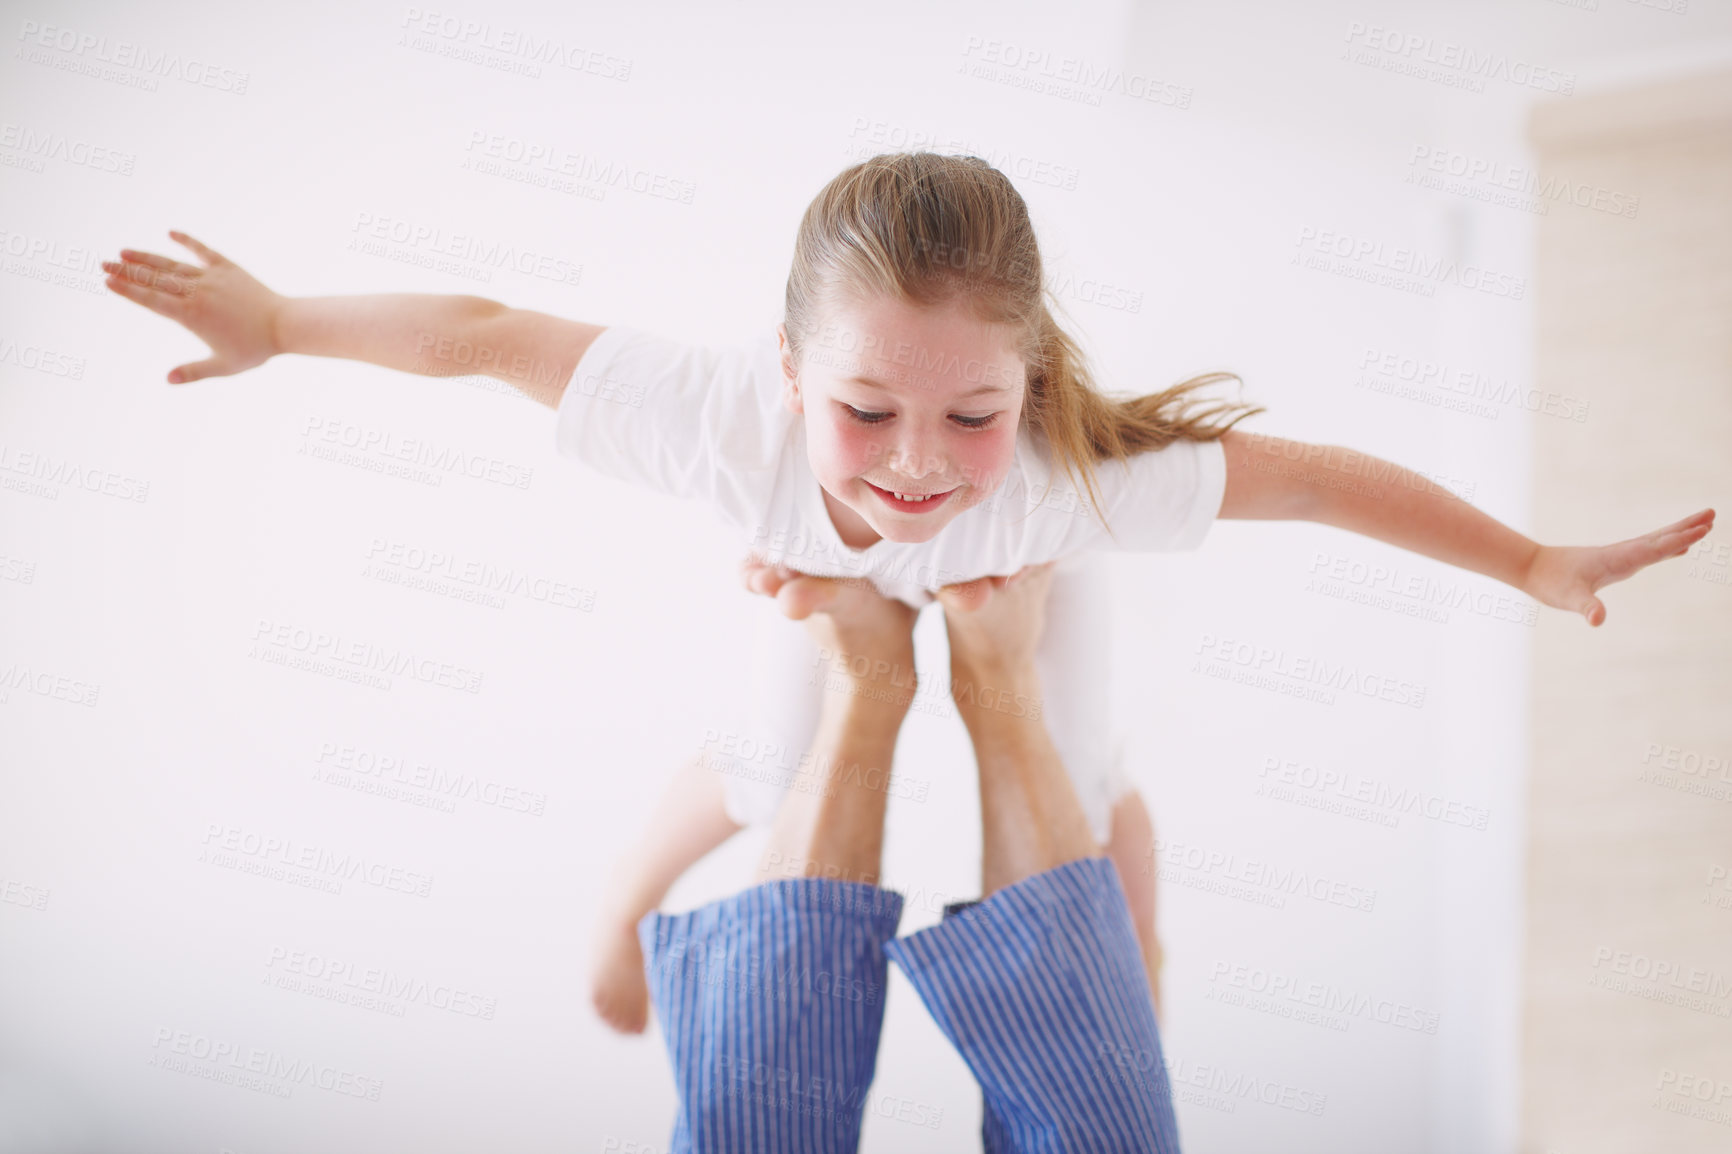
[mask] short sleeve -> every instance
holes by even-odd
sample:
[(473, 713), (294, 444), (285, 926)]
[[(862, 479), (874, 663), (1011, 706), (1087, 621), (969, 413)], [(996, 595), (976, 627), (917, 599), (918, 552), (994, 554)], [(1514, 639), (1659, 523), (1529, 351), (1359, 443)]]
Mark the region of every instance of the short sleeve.
[(765, 421), (765, 398), (751, 352), (744, 348), (714, 347), (679, 341), (630, 326), (609, 326), (596, 337), (578, 363), (556, 409), (555, 451), (609, 476), (677, 497), (715, 501), (733, 471), (759, 469), (774, 458), (773, 423)]
[(1224, 493), (1226, 468), (1224, 448), (1218, 440), (1200, 441), (1181, 440), (1157, 450), (1140, 453), (1124, 462), (1103, 462), (1097, 466), (1097, 482), (1102, 490), (1103, 510), (1113, 534), (1104, 543), (1116, 542), (1120, 549), (1143, 551), (1181, 551), (1199, 548), (1219, 513)]

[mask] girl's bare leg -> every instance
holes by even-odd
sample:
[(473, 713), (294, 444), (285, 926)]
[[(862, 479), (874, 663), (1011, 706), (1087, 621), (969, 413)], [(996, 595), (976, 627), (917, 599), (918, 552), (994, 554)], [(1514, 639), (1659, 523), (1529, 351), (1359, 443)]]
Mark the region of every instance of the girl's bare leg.
[(1161, 1016), (1160, 974), (1162, 951), (1156, 932), (1156, 879), (1150, 866), (1153, 860), (1154, 840), (1152, 822), (1141, 794), (1132, 790), (1117, 803), (1112, 812), (1110, 837), (1104, 848), (1117, 869), (1125, 893), (1144, 958), (1157, 1017)]
[(647, 1023), (649, 996), (636, 926), (641, 917), (659, 907), (673, 884), (686, 870), (742, 828), (725, 813), (721, 777), (709, 768), (702, 753), (682, 767), (658, 803), (640, 840), (615, 868), (607, 899), (597, 924), (590, 976), (592, 1006), (609, 1026), (622, 1033), (642, 1033)]

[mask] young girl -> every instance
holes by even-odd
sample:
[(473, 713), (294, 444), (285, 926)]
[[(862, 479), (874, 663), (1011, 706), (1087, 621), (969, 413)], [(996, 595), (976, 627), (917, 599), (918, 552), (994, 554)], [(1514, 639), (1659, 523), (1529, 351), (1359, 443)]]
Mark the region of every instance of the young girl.
[[(735, 349), (700, 348), (635, 328), (594, 326), (458, 295), (283, 299), (190, 236), (169, 234), (204, 259), (203, 268), (128, 249), (107, 265), (113, 290), (183, 324), (212, 346), (212, 358), (171, 371), (171, 383), (239, 372), (281, 352), (346, 357), (429, 375), (484, 371), (556, 409), (556, 449), (613, 476), (714, 505), (762, 562), (817, 576), (862, 578), (917, 607), (937, 589), (1058, 559), (1041, 662), (1044, 702), (993, 699), (999, 709), (1042, 709), (1092, 823), (1121, 872), (1154, 980), (1153, 883), (1139, 867), (1152, 842), (1146, 809), (1127, 785), (1103, 711), (1109, 618), (1091, 549), (1194, 549), (1215, 518), (1306, 519), (1353, 530), (1501, 580), (1545, 604), (1604, 621), (1596, 590), (1687, 549), (1712, 527), (1712, 509), (1635, 539), (1604, 547), (1542, 547), (1411, 472), (1367, 455), (1232, 430), (1253, 408), (1198, 398), (1226, 373), (1200, 377), (1153, 395), (1111, 399), (1095, 389), (1077, 346), (1049, 311), (1037, 242), (1023, 200), (1001, 172), (975, 157), (899, 152), (847, 168), (821, 191), (802, 218), (776, 342)], [(810, 582), (791, 581), (761, 611), (752, 716), (684, 768), (623, 872), (595, 971), (594, 1003), (616, 1029), (642, 1030), (648, 1003), (635, 927), (683, 871), (744, 824), (768, 819), (785, 788), (814, 788), (839, 767), (802, 765), (828, 661), (786, 617), (805, 616)], [(994, 687), (966, 687), (983, 701)]]

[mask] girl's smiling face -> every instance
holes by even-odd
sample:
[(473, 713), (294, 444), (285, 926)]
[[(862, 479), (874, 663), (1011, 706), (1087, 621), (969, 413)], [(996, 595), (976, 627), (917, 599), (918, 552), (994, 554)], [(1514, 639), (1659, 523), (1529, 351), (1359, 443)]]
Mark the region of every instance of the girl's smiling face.
[(1007, 327), (977, 320), (955, 299), (941, 306), (919, 306), (884, 297), (833, 305), (808, 343), (797, 371), (788, 348), (785, 327), (778, 325), (784, 377), (784, 400), (792, 412), (804, 414), (810, 464), (826, 494), (826, 505), (844, 544), (862, 549), (880, 538), (907, 543), (926, 542), (962, 511), (985, 500), (997, 489), (1012, 462), (1026, 383), (1026, 366)]

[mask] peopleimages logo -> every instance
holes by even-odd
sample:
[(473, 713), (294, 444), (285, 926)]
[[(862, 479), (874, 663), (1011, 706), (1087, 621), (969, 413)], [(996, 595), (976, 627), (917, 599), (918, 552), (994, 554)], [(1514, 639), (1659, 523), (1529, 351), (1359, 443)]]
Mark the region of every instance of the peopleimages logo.
[(1640, 198), (1552, 173), (1542, 179), (1536, 168), (1513, 165), (1453, 150), (1422, 145), (1413, 146), (1409, 163), (1410, 169), (1406, 182), (1545, 215), (1549, 202), (1565, 202), (1577, 207), (1634, 219), (1639, 208)]
[(1040, 48), (1030, 48), (1011, 42), (971, 35), (966, 38), (958, 71), (970, 76), (1094, 106), (1103, 104), (1103, 94), (1115, 94), (1137, 101), (1188, 110), (1194, 90), (1147, 74), (1137, 73)]
[(1382, 241), (1307, 225), (1300, 228), (1296, 243), (1299, 250), (1292, 263), (1430, 296), (1436, 283), (1445, 283), (1509, 300), (1523, 300), (1527, 285), (1527, 278), (1434, 256), (1403, 246), (1391, 246)]
[(137, 159), (136, 155), (79, 138), (14, 122), (0, 123), (0, 148), (18, 153), (33, 171), (44, 171), (46, 160), (57, 160), (73, 166), (128, 176), (132, 175)]
[(1076, 167), (999, 148), (987, 143), (925, 128), (911, 128), (907, 125), (857, 115), (850, 130), (848, 154), (861, 161), (884, 151), (937, 151), (978, 156), (1013, 178), (1071, 191), (1076, 189), (1080, 174)]
[[(408, 869), (400, 865), (372, 859), (350, 852), (339, 852), (323, 846), (263, 834), (234, 825), (208, 822), (199, 859), (224, 868), (239, 868), (241, 872), (262, 872), (239, 866), (243, 859), (265, 868), (265, 872), (295, 870), (316, 881), (339, 883), (352, 880), (380, 889), (424, 897), (430, 896), (433, 876)], [(335, 892), (329, 885), (309, 886)]]
[[(93, 467), (71, 459), (33, 450), (22, 450), (0, 442), (0, 480), (38, 489), (51, 499), (57, 499), (60, 486), (142, 503), (148, 499), (150, 482), (98, 467)], [(40, 483), (30, 487), (29, 482)]]
[(529, 66), (528, 75), (539, 76), (537, 65), (548, 64), (610, 80), (628, 82), (634, 61), (599, 50), (513, 27), (500, 26), (451, 14), (407, 6), (399, 26), (406, 31), (399, 43), (418, 49), (440, 46), (489, 53)]
[(1354, 385), (1381, 393), (1431, 399), (1443, 407), (1496, 419), (1497, 413), (1491, 406), (1502, 406), (1580, 423), (1587, 420), (1590, 404), (1587, 400), (1564, 394), (1523, 387), (1507, 379), (1477, 369), (1453, 366), (1448, 361), (1367, 346), (1361, 353), (1358, 365), (1361, 375)]
[(419, 438), (404, 438), (391, 431), (356, 424), (339, 418), (315, 415), (306, 417), (302, 431), (303, 441), (298, 453), (318, 457), (319, 450), (331, 448), (348, 450), (360, 457), (417, 467), (427, 471), (438, 481), (449, 473), (526, 490), (533, 479), (533, 468)]
[(1410, 785), (1393, 786), (1389, 783), (1334, 769), (1270, 756), (1264, 758), (1258, 777), (1257, 794), (1278, 800), (1367, 820), (1394, 829), (1403, 815), (1414, 814), (1442, 823), (1474, 830), (1486, 830), (1490, 811)]
[(272, 664), (283, 664), (389, 690), (392, 676), (406, 676), (423, 683), (470, 693), (480, 693), (484, 672), (426, 657), (414, 651), (347, 638), (340, 634), (259, 618), (247, 655)]
[(12, 364), (22, 368), (54, 376), (77, 380), (83, 379), (86, 367), (85, 358), (36, 344), (22, 344), (16, 340), (0, 336), (0, 364)]
[(1300, 1113), (1321, 1116), (1326, 1108), (1327, 1095), (1297, 1085), (1226, 1068), (1216, 1064), (1198, 1063), (1167, 1055), (1165, 1065), (1167, 1077), (1175, 1088), (1177, 1097), (1183, 1102), (1187, 1088), (1194, 1087), (1219, 1096), (1231, 1105), (1247, 1100)]
[(584, 152), (574, 152), (556, 145), (482, 130), (470, 130), (462, 167), (483, 174), (521, 180), (530, 175), (542, 178), (566, 178), (551, 185), (565, 192), (587, 187), (604, 195), (607, 189), (615, 187), (659, 199), (691, 205), (695, 194), (695, 182)]
[[(108, 37), (63, 27), (23, 19), (16, 39), (24, 45), (14, 56), (37, 63), (107, 79), (122, 79), (121, 69), (141, 74), (126, 78), (132, 86), (156, 92), (158, 79), (177, 79), (193, 85), (245, 96), (251, 74), (165, 50), (157, 50), (124, 40), (111, 42)], [(62, 54), (58, 58), (34, 49), (48, 50)]]
[(1332, 690), (1415, 708), (1424, 708), (1427, 687), (1361, 668), (1355, 664), (1309, 654), (1293, 654), (1286, 650), (1204, 633), (1193, 651), (1199, 658), (1191, 671), (1333, 704)]
[(1538, 603), (1523, 601), (1501, 591), (1475, 588), (1464, 583), (1416, 571), (1409, 572), (1396, 565), (1371, 563), (1314, 549), (1305, 590), (1410, 616), (1447, 624), (1451, 611), (1460, 609), (1486, 619), (1533, 626), (1538, 618)]
[[(491, 270), (503, 269), (558, 283), (577, 286), (581, 281), (583, 265), (552, 254), (483, 237), (469, 232), (454, 232), (422, 222), (362, 211), (357, 213), (347, 248), (451, 272), (459, 261), (475, 267), (463, 271), (476, 279), (491, 280)], [(424, 343), (416, 352), (424, 352)]]
[[(267, 982), (280, 988), (340, 1002), (350, 1002), (401, 1017), (404, 1004), (416, 1003), (460, 1016), (494, 1020), (498, 999), (448, 984), (434, 983), (384, 967), (365, 965), (349, 960), (272, 944), (265, 966)], [(376, 995), (377, 1005), (368, 1003), (368, 995)]]
[(1596, 948), (1588, 984), (1593, 987), (1669, 1004), (1718, 1017), (1732, 1017), (1732, 978), (1715, 971), (1637, 952), (1613, 949), (1603, 945)]
[(12, 691), (22, 691), (66, 701), (71, 704), (93, 707), (98, 704), (101, 686), (62, 674), (36, 669), (16, 661), (0, 669), (0, 704), (9, 703)]
[(155, 1067), (289, 1098), (295, 1086), (309, 1086), (344, 1096), (379, 1101), (382, 1090), (382, 1080), (349, 1070), (262, 1047), (242, 1045), (206, 1035), (164, 1026), (157, 1028), (148, 1064)]
[(1287, 896), (1302, 897), (1367, 913), (1373, 912), (1379, 891), (1299, 868), (1257, 859), (1242, 858), (1236, 853), (1156, 838), (1144, 871), (1155, 873), (1161, 880), (1276, 908), (1284, 908)]
[(1210, 976), (1211, 988), (1205, 995), (1205, 999), (1237, 1004), (1286, 1017), (1304, 1017), (1304, 1010), (1316, 1011), (1317, 1024), (1346, 1030), (1348, 1017), (1435, 1036), (1441, 1019), (1438, 1012), (1332, 983), (1301, 979), (1295, 975), (1219, 960), (1214, 965)]
[(1573, 95), (1576, 75), (1544, 67), (1498, 52), (1484, 51), (1435, 37), (1351, 20), (1345, 37), (1350, 46), (1383, 56), (1377, 63), (1406, 65), (1389, 70), (1410, 72), (1425, 79), (1448, 78), (1465, 81), (1476, 91), (1483, 91), (1484, 81), (1495, 80), (1563, 95)]

